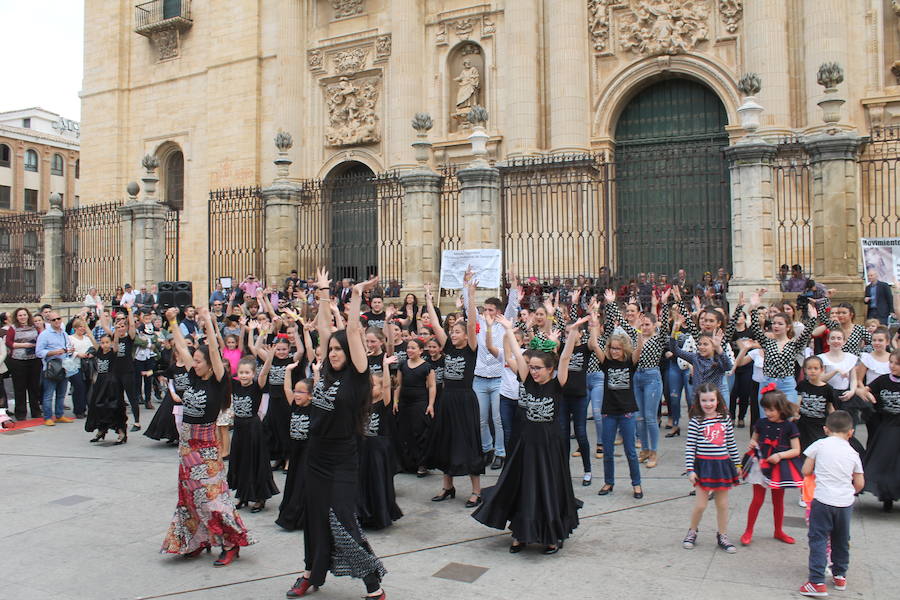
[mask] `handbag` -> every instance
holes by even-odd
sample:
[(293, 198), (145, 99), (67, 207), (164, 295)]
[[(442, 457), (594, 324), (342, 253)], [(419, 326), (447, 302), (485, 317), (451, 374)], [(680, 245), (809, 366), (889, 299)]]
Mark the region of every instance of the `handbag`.
[(93, 381), (97, 372), (97, 361), (96, 357), (92, 356), (90, 358), (81, 358), (81, 371), (85, 381), (89, 383)]
[(47, 363), (44, 372), (44, 376), (48, 381), (59, 382), (66, 378), (66, 371), (61, 358), (51, 358)]

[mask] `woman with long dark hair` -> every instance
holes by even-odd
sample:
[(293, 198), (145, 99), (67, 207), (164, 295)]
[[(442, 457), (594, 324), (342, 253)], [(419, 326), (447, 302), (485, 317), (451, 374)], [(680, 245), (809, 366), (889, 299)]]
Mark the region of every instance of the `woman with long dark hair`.
[(179, 554), (187, 558), (198, 556), (203, 550), (209, 552), (213, 544), (222, 545), (222, 551), (213, 566), (227, 566), (239, 556), (239, 547), (254, 543), (236, 510), (226, 479), (226, 475), (216, 436), (216, 422), (221, 409), (229, 407), (231, 396), (230, 384), (231, 378), (225, 366), (218, 347), (215, 328), (206, 306), (197, 310), (198, 319), (204, 328), (208, 345), (200, 347), (191, 354), (176, 321), (178, 308), (169, 308), (166, 313), (175, 348), (188, 368), (188, 384), (181, 397), (182, 416), (179, 425), (179, 453), (180, 457), (178, 501), (174, 515), (161, 549), (163, 553)]
[(315, 385), (310, 414), (310, 425), (304, 477), (306, 510), (304, 529), (305, 570), (287, 593), (288, 598), (302, 597), (322, 586), (329, 570), (336, 576), (349, 576), (363, 579), (369, 597), (383, 600), (386, 596), (379, 583), (386, 571), (360, 529), (357, 505), (358, 492), (359, 439), (368, 421), (371, 408), (371, 384), (367, 354), (361, 333), (360, 306), (363, 293), (376, 287), (378, 278), (354, 285), (348, 308), (347, 330), (331, 331), (332, 319), (329, 309), (331, 281), (323, 268), (317, 271), (317, 297), (319, 304), (316, 323), (320, 343), (327, 351), (320, 379)]
[(13, 384), (15, 404), (15, 419), (23, 420), (27, 417), (29, 405), (32, 418), (40, 418), (42, 414), (42, 400), (40, 387), (42, 364), (35, 352), (38, 330), (29, 311), (24, 306), (13, 310), (11, 324), (7, 330), (5, 342), (9, 352), (8, 365)]

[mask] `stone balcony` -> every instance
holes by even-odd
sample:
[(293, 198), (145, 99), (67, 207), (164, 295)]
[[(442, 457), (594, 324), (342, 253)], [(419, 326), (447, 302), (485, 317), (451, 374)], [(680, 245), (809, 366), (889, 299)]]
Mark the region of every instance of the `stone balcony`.
[(174, 30), (181, 32), (190, 28), (193, 24), (191, 16), (191, 0), (152, 0), (135, 5), (135, 32), (151, 38), (160, 32)]

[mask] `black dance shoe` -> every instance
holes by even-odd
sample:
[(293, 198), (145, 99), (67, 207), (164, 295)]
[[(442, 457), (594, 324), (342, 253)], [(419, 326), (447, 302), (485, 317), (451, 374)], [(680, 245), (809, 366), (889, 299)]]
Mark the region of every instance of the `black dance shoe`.
[(524, 549), (527, 544), (513, 542), (509, 548), (509, 553), (514, 554), (520, 553)]
[(563, 546), (563, 542), (561, 541), (555, 546), (547, 546), (542, 552), (543, 554), (548, 555), (556, 554)]
[(641, 486), (634, 486), (633, 489), (633, 497), (636, 499), (642, 499), (644, 495)]
[(264, 500), (263, 502), (256, 504), (252, 506), (250, 512), (253, 513), (258, 513), (265, 509), (266, 504)]
[[(465, 508), (474, 508), (478, 506), (482, 503), (482, 497), (480, 493), (478, 494), (472, 494), (472, 496), (465, 504)], [(474, 497), (474, 500), (471, 498)]]
[(456, 494), (455, 486), (448, 489), (442, 489), (442, 493), (430, 499), (434, 502), (441, 502), (446, 500), (449, 498), (455, 498)]
[(502, 457), (496, 456), (490, 466), (491, 470), (497, 470), (502, 469), (506, 458)]
[(614, 485), (608, 484), (604, 484), (598, 492), (598, 495), (603, 496), (610, 494), (611, 494), (614, 488)]

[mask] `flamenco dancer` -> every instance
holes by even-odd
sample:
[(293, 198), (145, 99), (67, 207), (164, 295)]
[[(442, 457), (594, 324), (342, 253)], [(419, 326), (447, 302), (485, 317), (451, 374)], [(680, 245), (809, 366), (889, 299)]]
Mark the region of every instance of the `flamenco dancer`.
[(302, 597), (322, 587), (329, 569), (334, 576), (349, 576), (363, 579), (367, 592), (366, 598), (386, 599), (380, 584), (386, 571), (360, 529), (357, 511), (359, 454), (358, 440), (368, 422), (371, 408), (371, 382), (366, 351), (360, 329), (360, 306), (362, 294), (376, 286), (378, 278), (354, 285), (349, 305), (347, 329), (331, 332), (332, 319), (328, 310), (331, 281), (323, 268), (317, 272), (316, 293), (319, 306), (316, 322), (320, 343), (327, 351), (320, 379), (315, 386), (310, 414), (310, 429), (304, 476), (306, 512), (304, 530), (305, 571), (286, 594), (290, 598)]
[(900, 499), (900, 436), (900, 348), (890, 354), (890, 373), (882, 375), (870, 383), (867, 388), (863, 388), (862, 397), (874, 405), (879, 422), (874, 438), (868, 442), (864, 463), (865, 475), (865, 490), (874, 493), (883, 504), (883, 510), (888, 513), (892, 510), (894, 501)]
[[(97, 363), (96, 379), (92, 385), (85, 424), (85, 431), (90, 432), (97, 431), (96, 436), (89, 441), (95, 443), (105, 439), (107, 432), (111, 429), (118, 434), (119, 438), (116, 444), (124, 444), (127, 440), (127, 434), (126, 427), (127, 419), (125, 402), (117, 383), (113, 375), (113, 364), (116, 359), (116, 352), (110, 335), (104, 333), (99, 341), (99, 350), (96, 355)], [(103, 318), (108, 320), (108, 315)]]
[(372, 375), (372, 409), (364, 436), (360, 443), (359, 504), (360, 523), (367, 529), (384, 529), (404, 515), (396, 503), (396, 497), (393, 479), (397, 469), (391, 437), (393, 414), (391, 408), (391, 386), (390, 367), (398, 362), (397, 356), (389, 356), (384, 359), (381, 372)]
[(471, 515), (478, 521), (490, 527), (503, 530), (509, 525), (513, 539), (509, 553), (519, 553), (529, 542), (544, 545), (543, 554), (556, 554), (579, 522), (577, 514), (580, 503), (575, 499), (572, 487), (567, 448), (568, 442), (557, 422), (563, 390), (570, 375), (569, 364), (576, 342), (580, 337), (579, 328), (588, 321), (586, 317), (570, 325), (565, 345), (560, 356), (557, 376), (553, 376), (556, 361), (553, 352), (529, 351), (526, 360), (513, 334), (513, 326), (505, 317), (497, 316), (495, 320), (504, 327), (506, 346), (514, 352), (508, 361), (515, 369), (522, 384), (519, 401), (523, 407), (524, 415), (517, 440), (496, 485), (484, 490), (485, 502)]
[(197, 557), (203, 550), (209, 552), (213, 544), (222, 545), (222, 551), (213, 566), (227, 566), (239, 557), (239, 548), (254, 543), (235, 508), (226, 480), (225, 470), (218, 448), (216, 436), (216, 421), (220, 411), (230, 400), (230, 375), (226, 370), (216, 341), (215, 328), (207, 309), (203, 307), (196, 311), (205, 330), (209, 346), (201, 346), (191, 355), (176, 321), (177, 308), (169, 308), (165, 314), (174, 337), (175, 348), (188, 368), (188, 384), (181, 397), (183, 421), (179, 423), (179, 453), (180, 457), (178, 501), (174, 515), (161, 549), (162, 553), (179, 554), (187, 558)]
[[(467, 320), (457, 319), (449, 329), (449, 334), (439, 327), (435, 327), (435, 337), (444, 350), (444, 388), (436, 411), (424, 462), (426, 467), (438, 469), (444, 472), (442, 492), (431, 499), (438, 503), (456, 497), (453, 476), (469, 475), (473, 491), (465, 505), (468, 509), (477, 507), (482, 502), (480, 477), (485, 467), (480, 438), (480, 414), (478, 401), (473, 390), (474, 372), (477, 351), (476, 320), (472, 318)], [(468, 290), (468, 315), (476, 315), (474, 273), (470, 267), (465, 272), (464, 283)], [(426, 304), (431, 323), (439, 322), (434, 307), (430, 284), (426, 284)]]
[[(293, 363), (286, 368), (284, 385), (286, 398), (291, 398), (291, 415), (289, 432), (291, 440), (291, 446), (288, 471), (276, 524), (289, 532), (302, 528), (305, 517), (304, 489), (303, 474), (305, 467), (305, 455), (309, 438), (310, 404), (314, 384), (313, 379), (302, 379), (291, 387), (292, 375), (299, 363)], [(321, 364), (315, 361), (312, 366), (317, 378)]]
[(399, 364), (397, 392), (399, 398), (397, 435), (399, 436), (400, 454), (403, 470), (409, 472), (415, 471), (418, 477), (423, 477), (428, 474), (424, 464), (424, 454), (426, 449), (430, 424), (434, 411), (436, 395), (436, 377), (432, 363), (425, 359), (425, 342), (420, 338), (411, 338), (407, 344), (407, 359)]
[(167, 387), (167, 381), (170, 376), (169, 370), (176, 365), (177, 354), (172, 350), (170, 341), (165, 341), (159, 359), (156, 363), (157, 370), (154, 375), (160, 384), (162, 400), (144, 434), (148, 438), (159, 441), (165, 439), (169, 445), (174, 445), (178, 439), (178, 432), (173, 411), (174, 401)]
[(234, 414), (234, 430), (231, 445), (227, 482), (235, 497), (239, 499), (238, 509), (245, 507), (249, 502), (253, 502), (250, 513), (261, 512), (265, 507), (266, 500), (279, 492), (273, 478), (269, 463), (269, 455), (261, 419), (267, 413), (269, 397), (264, 391), (275, 354), (271, 347), (260, 371), (256, 375), (256, 359), (251, 356), (245, 357), (239, 361), (236, 379), (232, 381), (232, 407)]

